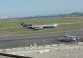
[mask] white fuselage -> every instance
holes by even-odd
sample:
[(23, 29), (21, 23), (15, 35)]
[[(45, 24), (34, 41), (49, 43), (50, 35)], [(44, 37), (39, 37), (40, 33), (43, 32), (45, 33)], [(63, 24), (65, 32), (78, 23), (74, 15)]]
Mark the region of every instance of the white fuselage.
[(32, 25), (33, 28), (38, 27), (44, 28), (48, 28), (57, 27), (59, 25), (55, 24), (48, 24), (46, 25)]

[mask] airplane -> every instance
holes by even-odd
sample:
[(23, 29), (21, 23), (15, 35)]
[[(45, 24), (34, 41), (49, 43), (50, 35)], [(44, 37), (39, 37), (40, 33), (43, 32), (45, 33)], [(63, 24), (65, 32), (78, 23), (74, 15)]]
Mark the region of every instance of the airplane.
[(75, 36), (68, 35), (64, 35), (64, 39), (63, 39), (59, 41), (66, 42), (77, 41), (79, 40), (77, 39), (80, 39)]
[(33, 29), (34, 30), (38, 30), (46, 28), (54, 28), (58, 26), (57, 24), (53, 24), (41, 25), (37, 25), (27, 24), (23, 22), (21, 23), (20, 23), (24, 28)]

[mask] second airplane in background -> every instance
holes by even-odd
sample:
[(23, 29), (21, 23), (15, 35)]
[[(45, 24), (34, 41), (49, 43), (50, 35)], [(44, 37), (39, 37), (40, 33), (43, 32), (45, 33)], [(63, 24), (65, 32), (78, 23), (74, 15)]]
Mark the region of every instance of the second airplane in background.
[(57, 24), (51, 24), (41, 25), (37, 25), (27, 24), (23, 22), (20, 24), (25, 28), (36, 30), (39, 30), (45, 28), (54, 28), (58, 26)]

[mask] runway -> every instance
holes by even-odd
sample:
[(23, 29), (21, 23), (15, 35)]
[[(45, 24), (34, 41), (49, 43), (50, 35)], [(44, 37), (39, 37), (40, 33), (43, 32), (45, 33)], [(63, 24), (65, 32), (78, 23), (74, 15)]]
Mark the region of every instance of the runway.
[[(23, 35), (19, 36), (5, 37), (0, 37), (0, 48), (8, 48), (19, 47), (23, 46), (21, 47), (28, 46), (31, 44), (37, 43), (38, 45), (47, 44), (57, 43), (56, 39), (57, 40), (65, 38), (63, 37), (64, 33), (62, 32), (57, 32), (59, 33), (55, 32), (51, 32), (49, 33), (42, 33), (31, 35)], [(76, 31), (75, 30), (73, 31), (69, 31), (65, 33), (67, 34), (74, 35), (82, 39), (83, 37), (83, 31), (82, 33), (83, 30), (78, 31), (80, 30)]]

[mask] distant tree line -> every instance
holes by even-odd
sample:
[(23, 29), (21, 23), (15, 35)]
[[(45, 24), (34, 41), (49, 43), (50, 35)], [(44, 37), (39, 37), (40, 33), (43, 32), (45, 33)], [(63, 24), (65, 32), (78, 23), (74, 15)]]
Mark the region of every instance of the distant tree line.
[(76, 13), (64, 14), (56, 14), (52, 15), (40, 16), (29, 16), (25, 17), (13, 18), (6, 18), (9, 19), (31, 19), (44, 18), (51, 18), (62, 17), (75, 16), (83, 16), (83, 13), (75, 12)]
[(52, 15), (42, 16), (31, 16), (27, 18), (50, 18), (57, 17), (61, 17), (72, 16), (83, 16), (83, 13), (71, 13), (69, 14), (58, 14), (54, 15), (56, 14)]

